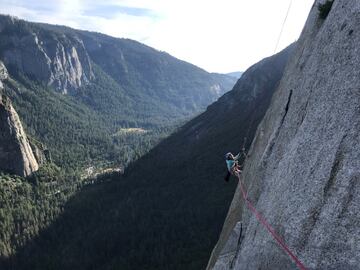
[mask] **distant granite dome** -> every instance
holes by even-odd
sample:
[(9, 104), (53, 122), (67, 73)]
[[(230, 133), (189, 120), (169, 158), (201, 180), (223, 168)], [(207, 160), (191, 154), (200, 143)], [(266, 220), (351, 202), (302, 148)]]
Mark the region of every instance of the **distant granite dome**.
[[(318, 0), (313, 6), (296, 48), (268, 110), (256, 133), (242, 177), (248, 189), (248, 196), (258, 210), (283, 238), (289, 247), (308, 269), (359, 269), (360, 265), (360, 83), (360, 33), (359, 29), (360, 15), (360, 2), (356, 0), (334, 0), (330, 13), (319, 14), (318, 6), (327, 2)], [(221, 235), (209, 262), (208, 269), (297, 269), (296, 265), (276, 243), (245, 205), (238, 186), (229, 210)], [(242, 234), (240, 238), (240, 225), (242, 221)]]

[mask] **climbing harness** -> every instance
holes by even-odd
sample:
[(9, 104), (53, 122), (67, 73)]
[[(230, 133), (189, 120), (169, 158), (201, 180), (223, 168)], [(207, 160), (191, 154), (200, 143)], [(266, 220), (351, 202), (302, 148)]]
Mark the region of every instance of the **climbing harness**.
[(274, 229), (267, 221), (256, 209), (248, 198), (247, 193), (244, 187), (240, 178), (240, 175), (237, 173), (236, 175), (239, 181), (239, 183), (241, 191), (242, 196), (248, 207), (253, 213), (259, 222), (263, 225), (276, 241), (279, 245), (291, 258), (296, 264), (299, 269), (303, 270), (307, 270), (307, 269), (298, 258), (294, 255), (290, 249), (286, 244), (282, 238), (278, 235)]

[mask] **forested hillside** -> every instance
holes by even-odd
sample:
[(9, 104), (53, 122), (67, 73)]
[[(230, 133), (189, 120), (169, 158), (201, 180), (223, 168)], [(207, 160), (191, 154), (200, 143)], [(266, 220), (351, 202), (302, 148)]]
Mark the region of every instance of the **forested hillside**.
[(278, 84), (293, 46), (280, 53), (261, 61), (247, 70), (232, 90), (208, 108), (206, 112), (198, 116), (129, 167), (124, 176), (112, 178), (112, 182), (88, 187), (71, 199), (66, 205), (63, 215), (36, 238), (25, 246), (7, 263), (11, 266), (26, 269), (189, 269), (201, 269), (205, 268), (209, 255), (217, 237), (235, 186), (235, 181), (227, 183), (222, 179), (226, 173), (223, 155), (228, 151), (239, 151), (242, 146), (248, 148), (258, 124), (267, 109), (272, 95)]
[[(197, 67), (137, 42), (131, 40), (115, 38), (97, 33), (75, 30), (67, 27), (33, 23), (6, 16), (0, 16), (0, 58), (8, 69), (10, 78), (5, 84), (4, 93), (10, 97), (30, 136), (46, 145), (52, 154), (55, 162), (59, 165), (72, 168), (108, 162), (124, 166), (130, 161), (149, 150), (153, 144), (172, 130), (174, 125), (191, 117), (200, 112), (233, 86), (235, 79), (225, 75), (211, 74)], [(129, 128), (140, 128), (147, 131), (140, 134), (135, 132), (121, 132)]]
[[(12, 174), (20, 159), (11, 160), (15, 166), (1, 166), (0, 177), (0, 260), (6, 259), (48, 226), (62, 213), (64, 203), (85, 185), (108, 180), (100, 177), (95, 178), (96, 174), (104, 175), (121, 173), (128, 164), (140, 157), (184, 122), (205, 110), (207, 106), (231, 88), (236, 80), (228, 76), (219, 74), (211, 74), (197, 67), (135, 41), (110, 37), (105, 35), (72, 29), (67, 27), (33, 23), (0, 14), (0, 95), (11, 103), (17, 119), (25, 133), (19, 133), (17, 137), (22, 137), (39, 156), (47, 156), (39, 163), (40, 169), (27, 177), (20, 177)], [(8, 132), (0, 131), (4, 143), (13, 135), (10, 128)], [(0, 146), (0, 156), (10, 157), (7, 147)], [(2, 119), (4, 126), (9, 125), (7, 113)], [(32, 171), (26, 171), (25, 176), (37, 170), (37, 165)]]

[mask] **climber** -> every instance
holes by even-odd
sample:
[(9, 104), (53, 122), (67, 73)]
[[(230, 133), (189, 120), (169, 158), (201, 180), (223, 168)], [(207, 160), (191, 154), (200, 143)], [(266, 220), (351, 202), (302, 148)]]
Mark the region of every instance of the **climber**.
[(240, 159), (241, 153), (239, 153), (235, 156), (230, 152), (225, 155), (226, 163), (228, 171), (226, 176), (225, 177), (225, 181), (228, 182), (231, 174), (236, 175), (241, 173), (240, 164), (239, 166), (238, 161), (239, 157)]
[(239, 153), (235, 156), (230, 152), (225, 155), (226, 161), (226, 163), (229, 173), (235, 174), (237, 173), (241, 173), (240, 167), (238, 163), (238, 159), (240, 158), (240, 153)]

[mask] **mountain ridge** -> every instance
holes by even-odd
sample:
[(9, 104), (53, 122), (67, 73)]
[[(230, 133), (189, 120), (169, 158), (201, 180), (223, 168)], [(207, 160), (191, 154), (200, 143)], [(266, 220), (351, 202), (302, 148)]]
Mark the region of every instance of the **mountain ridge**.
[[(0, 14), (0, 58), (4, 61), (11, 78), (4, 86), (4, 92), (12, 101), (22, 120), (25, 128), (32, 137), (46, 144), (53, 153), (54, 161), (61, 165), (76, 167), (77, 160), (86, 163), (99, 162), (93, 157), (98, 156), (100, 162), (114, 162), (124, 166), (136, 157), (149, 150), (156, 140), (170, 131), (174, 126), (204, 110), (208, 105), (233, 86), (235, 79), (222, 75), (213, 75), (189, 63), (184, 62), (136, 41), (111, 37), (106, 35), (46, 24), (33, 23)], [(121, 128), (143, 128), (151, 131), (141, 136), (111, 137)], [(50, 112), (48, 108), (42, 108), (42, 103), (55, 109)], [(129, 144), (126, 140), (134, 142)]]
[(239, 79), (244, 72), (238, 71), (234, 71), (236, 72), (232, 72), (226, 73), (226, 75), (234, 77), (238, 79)]

